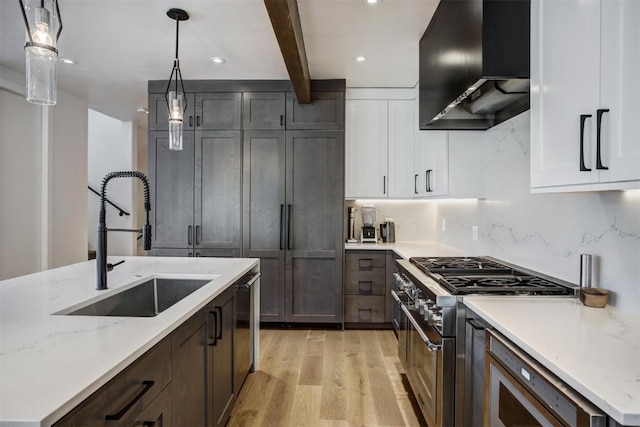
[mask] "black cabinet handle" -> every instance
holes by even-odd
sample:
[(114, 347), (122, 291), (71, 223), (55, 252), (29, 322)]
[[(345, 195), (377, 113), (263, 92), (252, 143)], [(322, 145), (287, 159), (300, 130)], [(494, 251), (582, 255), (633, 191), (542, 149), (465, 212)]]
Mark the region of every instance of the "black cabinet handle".
[(195, 257), (201, 257), (201, 253), (200, 252), (196, 252), (195, 255)]
[(414, 177), (414, 194), (418, 194), (417, 183), (417, 181), (419, 174), (415, 174)]
[(155, 383), (154, 381), (143, 381), (142, 384), (144, 386), (142, 390), (123, 408), (115, 414), (107, 415), (105, 417), (106, 420), (119, 420), (134, 406), (136, 402), (142, 398), (144, 394), (146, 394)]
[(188, 228), (188, 245), (191, 245), (192, 243), (192, 232), (193, 230), (191, 225), (189, 225)]
[(145, 421), (142, 423), (143, 427), (155, 427), (156, 423), (155, 421)]
[(191, 252), (189, 252), (188, 255), (188, 257), (193, 257), (193, 253)]
[(597, 109), (597, 129), (596, 152), (596, 168), (599, 170), (607, 170), (610, 169), (602, 164), (601, 151), (601, 129), (602, 115), (609, 112), (609, 109)]
[(292, 225), (292, 204), (288, 204), (287, 226), (287, 250), (291, 250), (293, 246)]
[(279, 246), (280, 250), (284, 250), (284, 228), (283, 224), (284, 218), (284, 204), (280, 204), (280, 229), (279, 242)]
[(196, 237), (195, 235), (196, 244), (200, 244), (201, 238), (201, 229), (200, 225), (197, 225), (196, 228)]
[(212, 333), (210, 334), (209, 339), (209, 346), (217, 346), (217, 339), (218, 319), (218, 315), (217, 311), (210, 311), (209, 313), (211, 317), (212, 321), (212, 326), (210, 329)]
[(193, 127), (193, 116), (189, 116), (189, 127)]
[(580, 171), (591, 171), (591, 169), (587, 168), (586, 167), (584, 160), (584, 130), (586, 119), (592, 117), (592, 115), (588, 114), (590, 115), (580, 115)]
[(197, 126), (201, 126), (201, 119), (199, 115), (197, 115), (196, 118), (196, 124)]
[(387, 176), (383, 175), (383, 194), (386, 194), (386, 177)]
[(217, 322), (218, 324), (219, 329), (216, 336), (216, 342), (218, 339), (222, 339), (222, 306), (217, 306), (214, 308), (218, 311), (219, 315), (219, 322)]
[(467, 322), (468, 323), (472, 326), (473, 329), (478, 330), (484, 330), (486, 329), (485, 326), (475, 319), (468, 319)]
[(426, 178), (426, 190), (427, 192), (431, 192), (433, 191), (431, 187), (431, 175), (433, 170), (432, 169), (428, 169), (425, 174)]
[(283, 127), (284, 125), (284, 116), (282, 115), (280, 115), (280, 127)]

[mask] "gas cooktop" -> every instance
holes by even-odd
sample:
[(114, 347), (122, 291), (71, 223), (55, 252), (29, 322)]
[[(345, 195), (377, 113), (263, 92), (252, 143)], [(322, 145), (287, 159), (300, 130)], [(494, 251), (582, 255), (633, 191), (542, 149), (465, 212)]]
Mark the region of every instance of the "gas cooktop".
[(575, 291), (566, 285), (546, 277), (542, 277), (530, 272), (525, 272), (490, 259), (481, 257), (410, 257), (410, 262), (423, 272), (435, 280), (452, 294), (459, 295), (471, 294), (532, 295), (572, 295)]

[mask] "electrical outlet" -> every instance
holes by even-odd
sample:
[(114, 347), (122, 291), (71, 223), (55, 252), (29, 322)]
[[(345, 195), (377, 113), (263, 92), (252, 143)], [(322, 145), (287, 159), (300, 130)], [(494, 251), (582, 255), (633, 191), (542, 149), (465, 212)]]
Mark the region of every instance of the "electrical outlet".
[(477, 226), (472, 226), (472, 240), (477, 242), (479, 237), (479, 231)]
[(446, 219), (443, 218), (441, 224), (442, 232), (445, 232), (446, 230)]

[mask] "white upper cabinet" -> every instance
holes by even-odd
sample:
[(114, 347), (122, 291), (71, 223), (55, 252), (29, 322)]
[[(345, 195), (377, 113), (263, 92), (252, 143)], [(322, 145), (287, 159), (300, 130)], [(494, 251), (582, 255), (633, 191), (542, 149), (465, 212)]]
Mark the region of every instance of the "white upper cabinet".
[(532, 0), (531, 12), (531, 192), (578, 191), (636, 188), (640, 185), (640, 108), (637, 100), (640, 96), (640, 2), (636, 0)]
[(346, 199), (367, 198), (413, 198), (413, 165), (415, 129), (415, 91), (411, 89), (352, 89), (347, 91), (346, 102), (345, 140), (346, 146), (345, 195)]
[(449, 158), (448, 157), (448, 131), (418, 131), (415, 144), (414, 173), (414, 197), (440, 197), (448, 195)]

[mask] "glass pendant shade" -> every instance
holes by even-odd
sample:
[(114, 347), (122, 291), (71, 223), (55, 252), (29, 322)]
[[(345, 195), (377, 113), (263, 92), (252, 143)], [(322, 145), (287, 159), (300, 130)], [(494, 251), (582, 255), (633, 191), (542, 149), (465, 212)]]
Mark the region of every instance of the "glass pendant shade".
[(58, 52), (57, 47), (57, 40), (62, 29), (57, 0), (20, 0), (26, 28), (25, 58), (26, 66), (26, 97), (29, 102), (41, 105), (55, 105), (57, 98), (57, 80), (56, 69)]
[(184, 97), (183, 93), (179, 91), (169, 91), (167, 95), (167, 100), (169, 108), (169, 146), (170, 150), (183, 150), (182, 138), (184, 109), (185, 111)]

